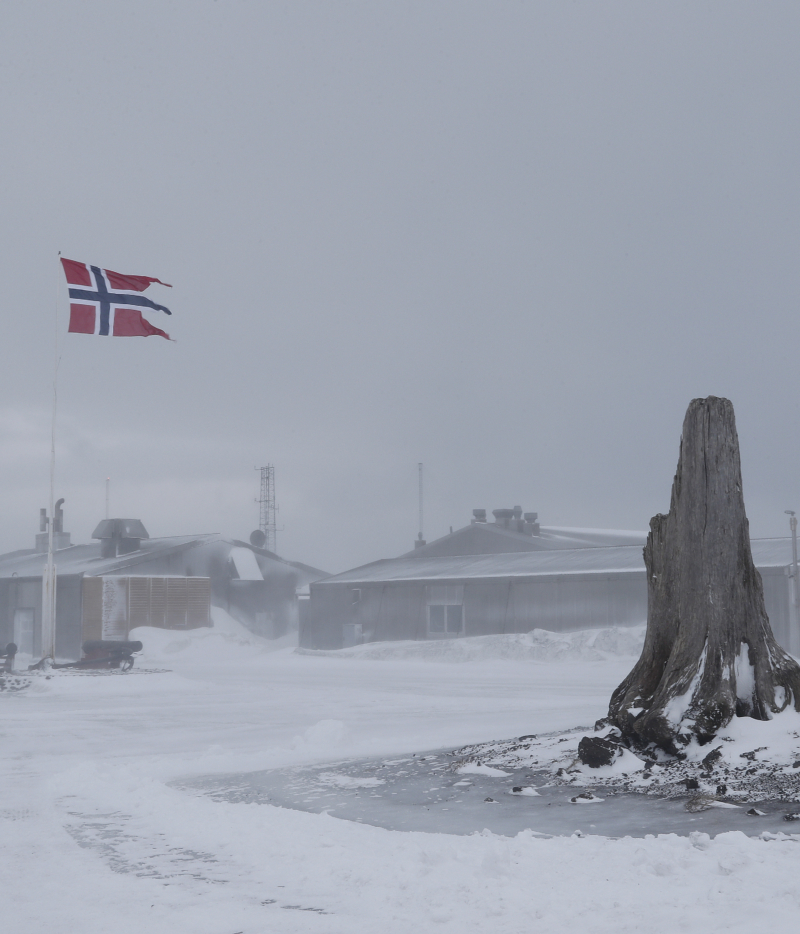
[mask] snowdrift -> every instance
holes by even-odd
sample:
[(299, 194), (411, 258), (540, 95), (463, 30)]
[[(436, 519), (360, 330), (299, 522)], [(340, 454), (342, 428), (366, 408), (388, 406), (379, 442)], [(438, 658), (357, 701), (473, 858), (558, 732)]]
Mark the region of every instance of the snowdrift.
[(294, 650), (299, 654), (374, 661), (389, 660), (412, 660), (456, 663), (502, 659), (516, 661), (558, 662), (579, 660), (588, 661), (603, 661), (613, 657), (638, 657), (642, 650), (646, 624), (634, 627), (596, 629), (565, 633), (557, 633), (535, 628), (530, 633), (479, 636), (445, 640), (378, 642), (337, 650), (315, 650), (300, 648)]
[(269, 640), (255, 634), (232, 618), (227, 612), (217, 607), (211, 607), (213, 627), (188, 630), (171, 630), (152, 627), (139, 627), (131, 630), (129, 638), (141, 641), (144, 647), (137, 665), (163, 665), (173, 663), (179, 658), (188, 658), (194, 661), (210, 661), (223, 658), (247, 658), (292, 647), (297, 643), (297, 633), (291, 633), (279, 639)]

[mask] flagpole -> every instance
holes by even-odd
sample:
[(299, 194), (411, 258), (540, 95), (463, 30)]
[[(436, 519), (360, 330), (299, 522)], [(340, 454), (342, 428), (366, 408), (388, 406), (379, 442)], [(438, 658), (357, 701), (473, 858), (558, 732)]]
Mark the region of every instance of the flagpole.
[(59, 286), (60, 280), (59, 269), (56, 269), (56, 296), (54, 322), (54, 359), (51, 434), (49, 514), (48, 527), (48, 547), (47, 562), (43, 579), (42, 608), (42, 656), (55, 660), (56, 620), (56, 586), (57, 582), (56, 569), (53, 559), (55, 517), (54, 513), (55, 495), (55, 444), (57, 401), (58, 343), (58, 312), (60, 295)]

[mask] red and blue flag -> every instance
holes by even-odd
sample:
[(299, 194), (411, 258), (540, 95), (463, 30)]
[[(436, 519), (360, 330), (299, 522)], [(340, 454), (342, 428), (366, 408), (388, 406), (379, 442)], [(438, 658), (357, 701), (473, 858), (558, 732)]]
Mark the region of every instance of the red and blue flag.
[(142, 308), (160, 311), (170, 315), (169, 309), (139, 294), (155, 283), (172, 287), (156, 278), (121, 274), (94, 266), (61, 258), (69, 289), (70, 309), (69, 332), (104, 336), (147, 336), (158, 335), (170, 340), (167, 333), (151, 324), (142, 315)]

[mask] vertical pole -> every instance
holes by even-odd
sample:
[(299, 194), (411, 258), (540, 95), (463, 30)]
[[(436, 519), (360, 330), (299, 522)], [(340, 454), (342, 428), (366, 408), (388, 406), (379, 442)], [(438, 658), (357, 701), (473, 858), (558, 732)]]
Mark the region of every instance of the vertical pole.
[(54, 322), (54, 362), (51, 430), (50, 483), (48, 534), (48, 548), (47, 561), (43, 578), (42, 609), (42, 656), (55, 659), (56, 619), (56, 569), (53, 561), (55, 516), (54, 511), (55, 497), (54, 493), (55, 473), (55, 445), (57, 398), (58, 344), (58, 311), (60, 295), (59, 287), (60, 281), (60, 259), (56, 272), (56, 296)]
[(785, 510), (786, 514), (790, 516), (790, 528), (792, 536), (792, 563), (789, 575), (791, 579), (790, 621), (788, 645), (786, 647), (791, 654), (800, 654), (800, 593), (798, 589), (797, 527), (798, 521), (795, 512), (791, 510)]
[(790, 526), (792, 534), (793, 571), (792, 582), (793, 622), (792, 632), (790, 638), (790, 649), (795, 653), (800, 652), (800, 621), (798, 585), (797, 529), (798, 521), (796, 515), (792, 514), (790, 517)]
[(418, 465), (419, 503), (419, 526), (418, 539), (421, 543), (423, 540), (423, 465), (420, 461)]
[(108, 519), (110, 518), (110, 511), (109, 507), (110, 495), (110, 477), (107, 477), (106, 481), (105, 500), (105, 518)]

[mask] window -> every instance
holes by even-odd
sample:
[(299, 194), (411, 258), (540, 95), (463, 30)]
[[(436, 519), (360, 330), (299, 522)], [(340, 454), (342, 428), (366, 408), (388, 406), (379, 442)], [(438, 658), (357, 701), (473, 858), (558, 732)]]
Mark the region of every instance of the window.
[(428, 630), (430, 635), (449, 636), (457, 636), (463, 633), (463, 605), (448, 605), (438, 604), (428, 606)]
[(352, 597), (351, 601), (353, 605), (358, 604), (361, 600), (361, 589), (353, 589), (351, 592), (351, 597)]

